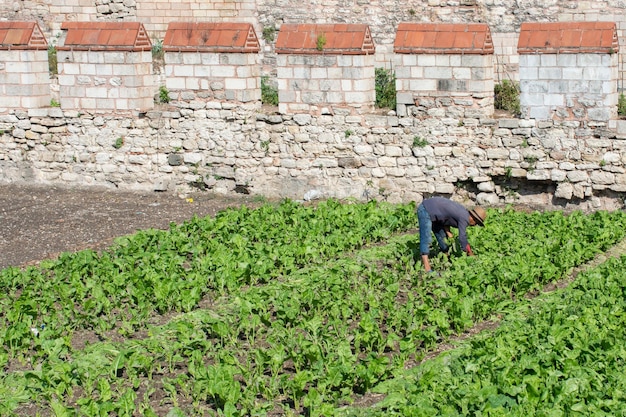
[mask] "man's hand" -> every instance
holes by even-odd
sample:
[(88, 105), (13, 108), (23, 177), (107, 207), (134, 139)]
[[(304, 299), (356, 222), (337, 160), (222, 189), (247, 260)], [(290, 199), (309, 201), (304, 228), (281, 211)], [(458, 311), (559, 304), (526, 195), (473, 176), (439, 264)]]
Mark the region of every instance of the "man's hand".
[(467, 244), (465, 252), (470, 256), (474, 256), (474, 254), (469, 244)]
[(444, 227), (444, 231), (445, 231), (447, 237), (449, 238), (453, 238), (454, 236), (452, 232), (451, 231), (449, 226), (445, 226), (447, 227)]

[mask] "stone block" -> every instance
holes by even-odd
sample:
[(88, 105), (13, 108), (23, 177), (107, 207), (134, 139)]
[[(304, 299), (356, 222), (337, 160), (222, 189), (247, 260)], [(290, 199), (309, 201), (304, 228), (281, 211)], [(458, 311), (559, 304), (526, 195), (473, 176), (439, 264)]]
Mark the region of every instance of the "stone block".
[(559, 198), (567, 200), (571, 200), (574, 193), (574, 186), (570, 183), (565, 182), (563, 183), (558, 184), (554, 194), (555, 198)]

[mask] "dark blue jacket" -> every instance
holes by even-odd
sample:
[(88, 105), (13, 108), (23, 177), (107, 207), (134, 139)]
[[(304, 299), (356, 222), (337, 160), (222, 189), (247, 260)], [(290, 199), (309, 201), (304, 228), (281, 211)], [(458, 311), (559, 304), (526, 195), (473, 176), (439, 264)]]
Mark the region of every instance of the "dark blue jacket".
[(469, 245), (466, 233), (466, 229), (469, 225), (469, 221), (470, 215), (468, 210), (460, 204), (448, 199), (441, 197), (433, 197), (423, 201), (422, 203), (429, 214), (432, 222), (433, 230), (435, 234), (445, 226), (454, 227), (459, 230), (459, 239), (461, 248), (467, 252)]

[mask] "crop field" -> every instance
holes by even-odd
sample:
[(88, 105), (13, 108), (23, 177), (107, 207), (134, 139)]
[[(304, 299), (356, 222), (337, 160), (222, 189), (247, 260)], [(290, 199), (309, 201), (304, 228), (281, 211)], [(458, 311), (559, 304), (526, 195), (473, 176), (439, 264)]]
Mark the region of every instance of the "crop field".
[[(520, 212), (510, 208), (490, 209), (486, 226), (467, 229), (476, 257), (467, 257), (455, 246), (450, 260), (435, 251), (431, 262), (437, 274), (424, 274), (419, 260), (415, 204), (361, 203), (330, 200), (311, 206), (288, 201), (252, 209), (244, 207), (222, 211), (216, 217), (194, 218), (165, 230), (146, 230), (120, 238), (104, 252), (79, 251), (23, 269), (9, 268), (0, 273), (0, 416), (431, 416), (626, 416), (626, 257), (615, 257), (573, 275), (576, 268), (611, 249), (626, 237), (625, 212)], [(498, 323), (481, 332), (474, 331), (487, 323)]]

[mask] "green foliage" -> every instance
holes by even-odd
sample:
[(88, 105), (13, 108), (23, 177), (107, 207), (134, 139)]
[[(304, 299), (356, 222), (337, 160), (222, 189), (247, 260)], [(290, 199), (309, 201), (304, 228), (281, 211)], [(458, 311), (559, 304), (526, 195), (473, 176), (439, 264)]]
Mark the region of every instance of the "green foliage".
[(617, 109), (619, 117), (620, 116), (626, 116), (626, 98), (624, 94), (622, 93), (620, 93), (618, 101), (618, 109)]
[(163, 44), (163, 40), (155, 39), (152, 43), (152, 47), (151, 51), (153, 59), (159, 60), (163, 60), (164, 56)]
[(396, 78), (395, 73), (391, 70), (379, 67), (375, 69), (375, 81), (376, 99), (375, 103), (377, 108), (383, 108), (396, 109), (396, 84), (395, 86)]
[(415, 136), (413, 139), (412, 147), (417, 147), (421, 148), (426, 146), (428, 145), (428, 141), (418, 136)]
[(503, 80), (502, 83), (494, 85), (494, 108), (508, 111), (517, 116), (521, 115), (520, 98), (520, 88), (518, 83), (507, 80)]
[(48, 50), (48, 56), (49, 72), (51, 76), (58, 75), (58, 67), (57, 50), (55, 46), (53, 45), (49, 45)]
[(263, 39), (268, 43), (274, 41), (276, 30), (277, 29), (273, 26), (267, 26), (263, 28), (262, 35)]
[(325, 44), (326, 46), (327, 41), (326, 37), (324, 33), (320, 34), (319, 34), (316, 39), (316, 49), (319, 51), (323, 51)]
[(120, 136), (120, 137), (117, 138), (113, 146), (116, 149), (120, 149), (124, 144), (124, 138)]
[(168, 103), (170, 102), (170, 98), (168, 88), (167, 90), (166, 86), (163, 85), (159, 87), (158, 102), (161, 103)]
[(56, 100), (54, 98), (50, 100), (50, 106), (53, 107), (60, 107), (60, 103)]
[[(398, 378), (379, 385), (377, 392), (388, 395), (385, 400), (365, 412), (369, 416), (440, 415), (487, 415), (510, 416), (589, 415), (598, 416), (623, 415), (626, 411), (626, 405), (615, 397), (622, 395), (625, 382), (623, 361), (624, 353), (622, 341), (626, 336), (626, 315), (622, 314), (626, 283), (623, 272), (626, 268), (626, 257), (622, 256), (583, 273), (567, 288), (543, 295), (531, 301), (520, 302), (519, 308), (505, 319), (496, 330), (474, 338), (460, 347), (418, 367), (401, 373)], [(428, 414), (414, 414), (419, 410)], [(345, 416), (358, 414), (344, 413)]]
[(277, 87), (274, 86), (270, 83), (269, 76), (261, 76), (261, 103), (269, 105), (273, 105), (275, 106), (279, 104), (278, 91)]
[[(26, 268), (10, 268), (0, 271), (0, 365), (5, 370), (0, 379), (0, 415), (12, 416), (34, 408), (43, 414), (80, 415), (157, 415), (151, 408), (167, 403), (171, 415), (179, 415), (179, 405), (192, 415), (263, 415), (281, 408), (281, 415), (548, 415), (553, 409), (576, 410), (586, 407), (587, 415), (609, 415), (595, 410), (621, 411), (623, 390), (626, 326), (623, 302), (625, 259), (578, 278), (568, 296), (546, 298), (524, 310), (526, 297), (625, 238), (626, 214), (622, 212), (522, 213), (508, 209), (490, 210), (485, 227), (467, 230), (477, 257), (464, 256), (454, 241), (452, 257), (433, 252), (432, 266), (441, 274), (427, 277), (421, 273), (419, 259), (414, 204), (349, 203), (327, 200), (313, 206), (287, 201), (251, 209), (244, 207), (219, 212), (215, 217), (194, 218), (165, 230), (149, 229), (116, 239), (115, 244), (100, 253), (90, 250), (68, 253)], [(502, 331), (469, 340), (468, 347), (406, 372), (409, 364), (420, 363), (426, 354), (480, 322), (496, 316), (505, 317)], [(358, 395), (373, 391), (386, 394), (382, 408), (352, 410), (336, 408), (349, 403)], [(158, 390), (158, 403), (150, 403), (150, 393)], [(91, 341), (83, 347), (76, 335)]]

